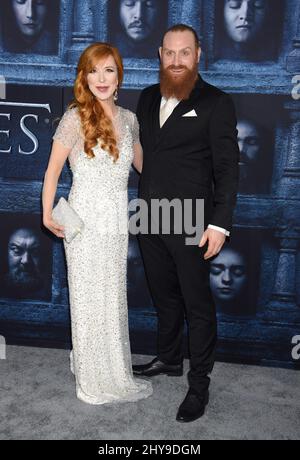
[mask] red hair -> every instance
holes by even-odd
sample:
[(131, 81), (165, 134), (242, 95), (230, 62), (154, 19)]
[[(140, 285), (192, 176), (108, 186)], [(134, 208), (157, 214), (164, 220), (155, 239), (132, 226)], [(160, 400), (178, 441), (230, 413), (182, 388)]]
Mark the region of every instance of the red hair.
[(116, 48), (107, 43), (97, 42), (85, 49), (80, 57), (77, 69), (77, 75), (74, 86), (74, 94), (75, 98), (69, 106), (71, 108), (77, 106), (81, 120), (81, 124), (85, 139), (84, 146), (84, 150), (89, 158), (93, 158), (95, 156), (92, 150), (100, 140), (101, 144), (101, 148), (105, 149), (116, 161), (119, 157), (119, 153), (113, 127), (111, 120), (107, 117), (101, 104), (92, 93), (88, 87), (87, 76), (99, 61), (108, 57), (112, 56), (116, 63), (118, 76), (118, 88), (121, 86), (123, 78), (123, 65), (121, 56)]

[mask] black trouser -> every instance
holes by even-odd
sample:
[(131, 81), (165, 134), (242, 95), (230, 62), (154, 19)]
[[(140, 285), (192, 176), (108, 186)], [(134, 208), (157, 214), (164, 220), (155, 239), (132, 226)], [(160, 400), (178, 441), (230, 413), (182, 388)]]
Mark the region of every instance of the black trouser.
[(190, 362), (190, 370), (188, 374), (188, 380), (190, 387), (201, 393), (208, 388), (210, 380), (208, 375), (212, 370), (214, 363), (214, 358), (217, 336), (216, 310), (209, 283), (209, 259), (205, 260), (202, 256), (207, 249), (207, 243), (201, 248), (197, 245), (187, 246), (183, 235), (150, 235), (140, 234), (138, 238), (150, 291), (158, 314), (158, 357), (163, 363), (174, 364), (181, 363), (183, 359), (182, 344), (184, 324), (184, 316), (186, 312), (189, 336)]

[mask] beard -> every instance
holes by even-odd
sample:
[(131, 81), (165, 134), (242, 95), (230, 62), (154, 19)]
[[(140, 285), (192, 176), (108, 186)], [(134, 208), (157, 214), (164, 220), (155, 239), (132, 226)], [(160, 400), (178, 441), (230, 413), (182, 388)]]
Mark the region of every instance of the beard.
[[(173, 97), (179, 100), (185, 100), (189, 99), (191, 93), (194, 88), (196, 81), (198, 77), (198, 64), (196, 61), (191, 69), (190, 69), (183, 65), (171, 65), (164, 69), (160, 64), (160, 90), (162, 95), (167, 99)], [(184, 69), (185, 71), (180, 75), (174, 77), (174, 76), (171, 72), (172, 69)]]
[(39, 274), (36, 270), (25, 270), (21, 268), (16, 269), (11, 271), (5, 275), (5, 280), (7, 287), (17, 289), (23, 292), (29, 292), (37, 290), (42, 286), (42, 279)]

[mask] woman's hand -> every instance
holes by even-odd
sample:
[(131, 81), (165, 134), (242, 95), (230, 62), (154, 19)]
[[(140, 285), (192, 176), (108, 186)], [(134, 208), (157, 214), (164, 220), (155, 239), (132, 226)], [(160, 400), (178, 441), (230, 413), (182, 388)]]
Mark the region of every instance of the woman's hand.
[(42, 193), (43, 221), (44, 226), (48, 229), (55, 235), (60, 238), (64, 238), (64, 228), (52, 219), (52, 212), (53, 204), (56, 193), (58, 180), (60, 175), (66, 159), (71, 150), (70, 148), (66, 148), (61, 144), (54, 139), (52, 148), (48, 166), (45, 175)]
[(45, 227), (58, 237), (60, 238), (64, 238), (64, 227), (56, 223), (51, 216), (44, 216), (43, 219), (43, 223)]

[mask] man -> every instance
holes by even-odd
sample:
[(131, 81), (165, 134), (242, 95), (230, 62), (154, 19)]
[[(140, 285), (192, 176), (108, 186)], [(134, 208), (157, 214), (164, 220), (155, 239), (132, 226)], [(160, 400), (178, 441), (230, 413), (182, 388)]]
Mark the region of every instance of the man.
[(10, 235), (8, 242), (7, 253), (8, 271), (4, 276), (2, 290), (3, 288), (3, 295), (25, 298), (41, 298), (45, 297), (46, 288), (44, 280), (42, 276), (42, 255), (41, 240), (37, 232), (31, 228), (19, 228)]
[(157, 30), (160, 31), (161, 21), (164, 20), (164, 6), (157, 0), (119, 0), (119, 19), (121, 27), (116, 37), (112, 37), (112, 41), (115, 43), (123, 57), (130, 57), (149, 58), (156, 57), (157, 47), (159, 43), (159, 39), (157, 36)]
[(240, 176), (239, 193), (249, 194), (258, 193), (267, 193), (269, 185), (269, 173), (271, 165), (271, 161), (266, 161), (264, 139), (268, 139), (266, 135), (262, 135), (262, 128), (257, 123), (249, 119), (243, 118), (238, 120), (237, 126), (238, 132), (238, 141), (240, 152)]
[(158, 355), (150, 364), (133, 366), (134, 374), (149, 376), (164, 374), (175, 376), (183, 374), (182, 338), (185, 310), (189, 327), (189, 344), (191, 356), (191, 367), (188, 374), (189, 390), (177, 413), (177, 421), (189, 422), (203, 415), (208, 400), (209, 374), (213, 369), (216, 340), (216, 317), (215, 306), (209, 284), (209, 259), (219, 252), (231, 228), (232, 216), (237, 194), (239, 153), (234, 105), (230, 96), (202, 80), (197, 71), (201, 52), (197, 35), (193, 29), (184, 25), (177, 25), (170, 28), (163, 38), (162, 46), (159, 50), (161, 62), (160, 83), (145, 89), (141, 94), (137, 111), (144, 154), (143, 167), (139, 187), (139, 197), (150, 204), (152, 199), (190, 199), (194, 200), (203, 198), (205, 202), (204, 224), (206, 229), (198, 245), (185, 244), (185, 234), (139, 234), (139, 240), (149, 286), (158, 315)]

